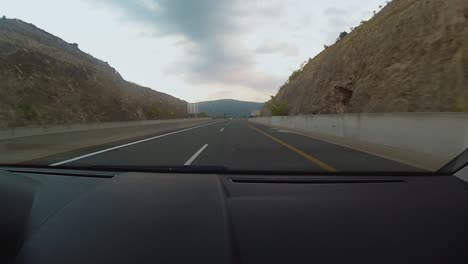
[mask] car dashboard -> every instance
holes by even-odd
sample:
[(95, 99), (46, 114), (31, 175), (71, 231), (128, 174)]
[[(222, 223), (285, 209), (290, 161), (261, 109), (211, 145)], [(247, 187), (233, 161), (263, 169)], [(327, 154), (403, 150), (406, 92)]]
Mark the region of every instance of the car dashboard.
[(2, 263), (264, 263), (466, 263), (468, 254), (466, 247), (468, 240), (468, 184), (455, 176), (358, 176), (333, 176), (307, 175), (291, 176), (129, 172), (105, 172), (49, 170), (29, 170), (12, 169), (0, 171), (0, 193), (2, 204), (1, 230), (4, 244), (0, 259)]

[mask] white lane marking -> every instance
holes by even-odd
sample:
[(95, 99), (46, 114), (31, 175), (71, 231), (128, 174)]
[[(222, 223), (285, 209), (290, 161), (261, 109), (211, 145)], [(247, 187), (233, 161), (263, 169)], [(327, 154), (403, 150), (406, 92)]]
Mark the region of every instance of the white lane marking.
[(176, 134), (191, 130), (202, 127), (222, 122), (224, 121), (217, 121), (219, 122), (215, 122), (211, 123), (184, 129), (169, 133), (149, 138), (141, 140), (118, 146), (110, 148), (95, 152), (80, 156), (70, 159), (55, 163), (48, 165), (51, 166), (59, 166), (68, 163), (83, 159), (89, 157), (93, 156), (107, 152), (118, 149), (145, 142), (148, 141)]
[(222, 132), (223, 132), (225, 128), (223, 128), (219, 131)]
[(292, 133), (290, 131), (284, 130), (277, 130), (277, 132), (284, 133)]
[(190, 165), (208, 146), (208, 144), (206, 144), (201, 148), (188, 160), (183, 164), (186, 166)]

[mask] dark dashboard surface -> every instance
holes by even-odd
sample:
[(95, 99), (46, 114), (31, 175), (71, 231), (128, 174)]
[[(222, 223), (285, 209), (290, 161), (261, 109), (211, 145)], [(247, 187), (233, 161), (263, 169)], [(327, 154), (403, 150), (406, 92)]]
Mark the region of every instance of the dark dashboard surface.
[(77, 172), (65, 176), (52, 173), (12, 172), (0, 171), (0, 193), (4, 218), (0, 227), (3, 235), (2, 263), (246, 263), (468, 263), (468, 184), (453, 176), (407, 176), (389, 177), (331, 176), (295, 177), (200, 174), (130, 173), (83, 175)]

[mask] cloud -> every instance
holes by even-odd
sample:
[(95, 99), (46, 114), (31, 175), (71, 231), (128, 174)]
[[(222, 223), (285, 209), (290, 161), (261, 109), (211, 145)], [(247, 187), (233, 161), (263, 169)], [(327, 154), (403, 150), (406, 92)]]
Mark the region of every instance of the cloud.
[(333, 7), (329, 7), (324, 10), (324, 15), (327, 16), (345, 16), (347, 15), (347, 11), (344, 9)]
[[(184, 39), (178, 43), (183, 50), (184, 56), (166, 69), (166, 74), (176, 75), (190, 83), (199, 84), (208, 84), (212, 83), (225, 84), (231, 84), (235, 82), (257, 89), (266, 89), (266, 85), (271, 85), (271, 80), (276, 80), (275, 76), (266, 76), (255, 70), (255, 53), (243, 46), (240, 41), (243, 35), (249, 28), (246, 18), (257, 12), (263, 16), (275, 16), (281, 13), (282, 8), (278, 5), (271, 5), (264, 1), (254, 1), (250, 3), (239, 0), (200, 0), (196, 1), (176, 0), (96, 0), (92, 3), (97, 2), (117, 9), (128, 19), (135, 22), (142, 23), (155, 32), (140, 35), (140, 37), (177, 37)], [(287, 49), (286, 53), (290, 55), (296, 52), (292, 47), (279, 47)]]
[(283, 14), (284, 10), (284, 7), (282, 2), (276, 2), (269, 0), (255, 0), (251, 1), (243, 1), (243, 5), (245, 6), (245, 10), (252, 10), (256, 11), (250, 13), (256, 15), (254, 16), (262, 15), (268, 17), (277, 17)]
[(218, 36), (228, 32), (231, 33), (240, 30), (232, 18), (241, 11), (233, 3), (233, 1), (223, 0), (201, 0), (195, 1), (175, 0), (87, 0), (91, 3), (103, 4), (109, 6), (119, 9), (128, 19), (138, 22), (142, 22), (150, 26), (161, 35), (182, 35), (193, 41), (209, 39), (214, 36)]
[(347, 9), (334, 7), (328, 7), (323, 12), (324, 17), (326, 18), (327, 24), (326, 30), (322, 31), (326, 37), (326, 41), (329, 43), (335, 42), (338, 37), (340, 32), (349, 31), (349, 27), (348, 26), (353, 24), (352, 21), (349, 10), (353, 10), (355, 7)]
[(185, 80), (194, 85), (205, 84), (213, 84), (221, 86), (225, 85), (232, 86), (237, 86), (242, 85), (260, 91), (267, 91), (276, 89), (282, 82), (282, 78), (257, 71), (254, 66), (253, 56), (246, 56), (234, 45), (227, 43), (223, 46), (230, 50), (230, 52), (225, 52), (207, 47), (201, 48), (195, 45), (191, 48), (187, 48), (187, 55), (183, 60), (178, 62), (167, 69), (166, 73), (174, 75)]
[(299, 55), (299, 48), (295, 45), (284, 42), (280, 43), (281, 42), (276, 42), (269, 40), (265, 40), (261, 45), (256, 48), (255, 52), (261, 54), (271, 54), (278, 53), (284, 55), (284, 56), (295, 57)]

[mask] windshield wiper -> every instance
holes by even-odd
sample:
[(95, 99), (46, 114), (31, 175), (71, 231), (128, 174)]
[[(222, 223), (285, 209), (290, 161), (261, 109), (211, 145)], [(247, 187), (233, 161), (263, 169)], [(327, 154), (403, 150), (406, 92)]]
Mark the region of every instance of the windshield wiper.
[(19, 171), (53, 171), (55, 174), (58, 170), (64, 172), (71, 171), (68, 173), (73, 174), (77, 171), (80, 173), (88, 171), (93, 172), (113, 173), (122, 172), (151, 172), (170, 173), (215, 174), (238, 175), (258, 175), (299, 176), (299, 175), (308, 176), (387, 176), (391, 177), (396, 176), (445, 176), (454, 175), (450, 172), (441, 171), (437, 172), (389, 172), (367, 171), (360, 171), (340, 172), (332, 173), (316, 171), (290, 171), (278, 170), (274, 171), (268, 170), (232, 169), (222, 166), (194, 166), (196, 165), (182, 166), (129, 166), (121, 165), (117, 166), (105, 165), (77, 166), (57, 166), (37, 165), (15, 164), (0, 164), (0, 169), (12, 171), (12, 170)]
[[(187, 165), (181, 166), (119, 166), (99, 165), (90, 166), (80, 167), (81, 169), (106, 171), (121, 172), (150, 172), (173, 173), (214, 173), (212, 174), (221, 173), (225, 173), (229, 170), (222, 166), (185, 166)], [(68, 166), (63, 168), (69, 168)]]
[(223, 174), (228, 172), (229, 170), (222, 166), (147, 166), (117, 166), (103, 165), (81, 166), (53, 166), (14, 164), (0, 164), (0, 170), (15, 172), (50, 174), (60, 174), (72, 176), (80, 176), (84, 174), (96, 175), (104, 177), (113, 177), (116, 173), (123, 172), (148, 172), (171, 173), (189, 173), (212, 174)]

